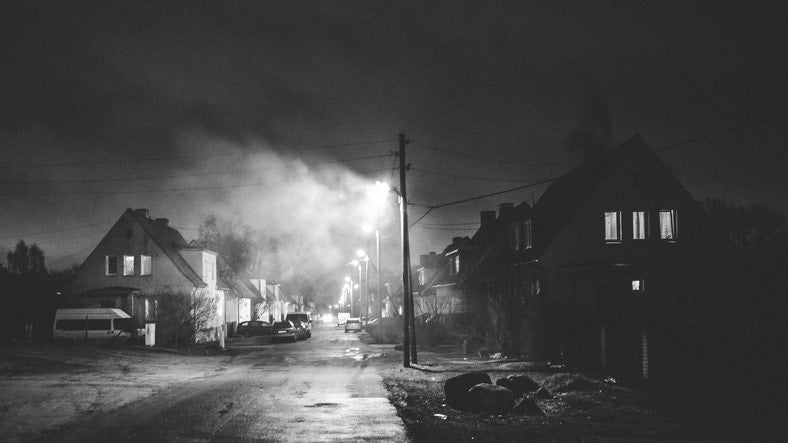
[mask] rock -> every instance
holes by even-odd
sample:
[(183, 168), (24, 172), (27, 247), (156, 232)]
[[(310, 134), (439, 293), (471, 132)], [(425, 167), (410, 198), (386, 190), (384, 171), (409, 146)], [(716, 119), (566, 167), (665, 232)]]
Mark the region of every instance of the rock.
[(444, 384), (444, 391), (446, 398), (446, 402), (451, 408), (459, 410), (467, 410), (468, 406), (468, 390), (474, 386), (481, 383), (492, 383), (489, 375), (483, 372), (469, 372), (447, 379)]
[(553, 399), (554, 397), (546, 388), (542, 387), (541, 387), (535, 392), (534, 396), (537, 398), (542, 399)]
[(496, 384), (507, 388), (519, 396), (521, 396), (529, 392), (535, 391), (539, 389), (539, 385), (526, 375), (510, 375), (508, 376), (497, 380)]
[(536, 403), (532, 400), (528, 398), (522, 398), (513, 409), (513, 413), (529, 416), (547, 416)]
[(482, 383), (474, 386), (468, 391), (469, 397), (468, 396), (469, 409), (476, 412), (484, 412), (492, 414), (506, 414), (512, 412), (515, 406), (515, 394), (507, 388), (489, 383)]

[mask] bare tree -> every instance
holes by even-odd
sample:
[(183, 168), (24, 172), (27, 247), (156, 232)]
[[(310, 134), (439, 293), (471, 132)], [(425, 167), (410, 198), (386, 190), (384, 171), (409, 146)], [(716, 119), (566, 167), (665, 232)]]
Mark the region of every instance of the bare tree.
[(7, 257), (10, 272), (21, 274), (37, 274), (39, 275), (47, 273), (44, 254), (42, 250), (35, 244), (28, 246), (23, 240), (19, 240), (13, 252), (8, 252)]
[(178, 292), (162, 293), (156, 296), (157, 304), (157, 341), (164, 344), (177, 346), (193, 344), (199, 333), (205, 333), (211, 329), (211, 320), (215, 314), (217, 299), (201, 294)]

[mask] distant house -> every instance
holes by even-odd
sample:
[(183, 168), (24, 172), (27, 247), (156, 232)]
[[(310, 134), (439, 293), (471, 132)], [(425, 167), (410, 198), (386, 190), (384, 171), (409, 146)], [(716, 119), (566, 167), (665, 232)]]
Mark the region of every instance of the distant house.
[(171, 294), (181, 293), (208, 300), (216, 308), (200, 331), (195, 331), (195, 341), (210, 341), (218, 338), (222, 325), (225, 321), (225, 291), (220, 289), (217, 270), (217, 254), (196, 244), (189, 244), (177, 230), (169, 226), (168, 220), (164, 218), (150, 218), (146, 209), (127, 209), (78, 269), (74, 284), (74, 289), (82, 306), (120, 308), (133, 317), (138, 327), (143, 327), (146, 322), (157, 321), (158, 300)]
[(218, 276), (217, 291), (224, 292), (225, 305), (224, 314), (224, 322), (227, 328), (228, 334), (234, 334), (239, 323), (252, 320), (268, 320), (267, 315), (264, 319), (260, 315), (266, 304), (264, 296), (253, 283), (255, 281), (238, 276), (226, 263), (221, 256), (217, 256)]
[[(691, 355), (690, 346), (701, 346), (701, 337), (735, 322), (734, 297), (738, 282), (731, 270), (728, 247), (715, 235), (704, 211), (638, 135), (612, 149), (587, 158), (583, 164), (553, 182), (532, 209), (525, 203), (518, 206), (502, 205), (497, 213), (488, 210), (481, 213), (481, 227), (471, 239), (445, 255), (447, 259), (456, 256), (454, 284), (468, 304), (498, 306), (497, 326), (517, 333), (505, 340), (531, 359), (564, 359), (579, 365), (605, 368), (612, 373), (642, 377), (666, 373)], [(506, 312), (518, 314), (517, 322), (507, 319)]]

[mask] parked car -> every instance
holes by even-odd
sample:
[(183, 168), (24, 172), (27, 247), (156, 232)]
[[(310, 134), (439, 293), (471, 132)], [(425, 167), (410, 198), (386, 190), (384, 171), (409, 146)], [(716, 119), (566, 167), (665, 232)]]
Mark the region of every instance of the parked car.
[(262, 336), (271, 335), (272, 331), (272, 327), (268, 322), (260, 321), (244, 321), (239, 324), (237, 328), (236, 333), (245, 337), (249, 337), (255, 335), (260, 335)]
[(288, 321), (282, 321), (278, 322), (275, 322), (272, 327), (271, 342), (278, 341), (288, 341), (295, 342), (297, 339), (297, 334), (295, 326), (292, 322)]
[(361, 319), (359, 318), (348, 318), (345, 324), (345, 331), (346, 333), (350, 331), (361, 331), (362, 329)]
[(305, 340), (310, 338), (311, 334), (310, 330), (309, 330), (304, 322), (298, 321), (297, 322), (293, 322), (296, 333), (296, 338), (300, 340)]
[(133, 330), (133, 321), (127, 313), (119, 309), (111, 308), (75, 308), (71, 309), (57, 309), (53, 329), (53, 339), (77, 342), (124, 342), (130, 337)]
[(311, 337), (312, 323), (312, 318), (311, 313), (305, 312), (291, 312), (287, 314), (285, 320), (290, 321), (296, 325), (300, 322), (302, 322), (307, 331), (307, 337)]

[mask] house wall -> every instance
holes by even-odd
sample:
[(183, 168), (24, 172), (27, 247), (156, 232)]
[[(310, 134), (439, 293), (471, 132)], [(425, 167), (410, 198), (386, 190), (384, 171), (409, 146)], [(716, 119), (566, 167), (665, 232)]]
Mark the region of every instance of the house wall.
[[(585, 327), (588, 343), (579, 345), (587, 354), (585, 359), (597, 357), (602, 363), (615, 345), (633, 366), (641, 349), (642, 335), (657, 335), (674, 325), (706, 324), (717, 325), (733, 322), (735, 318), (734, 301), (738, 286), (730, 266), (725, 245), (714, 239), (704, 214), (696, 202), (661, 163), (654, 160), (652, 152), (644, 151), (631, 155), (625, 155), (600, 183), (583, 206), (538, 259), (544, 276), (542, 286), (550, 300), (572, 311), (577, 327)], [(606, 244), (604, 237), (604, 211), (621, 211), (622, 235), (623, 241), (619, 244)], [(672, 209), (676, 211), (676, 242), (659, 239), (657, 210)], [(648, 239), (632, 240), (632, 211), (647, 211), (650, 216)], [(632, 279), (643, 279), (645, 289), (640, 293), (632, 291)], [(618, 301), (611, 304), (605, 300), (606, 294), (614, 294)], [(555, 335), (552, 345), (555, 352), (561, 338)]]
[[(96, 248), (86, 259), (80, 267), (74, 283), (74, 288), (76, 293), (108, 287), (123, 287), (138, 288), (142, 294), (151, 294), (170, 291), (175, 292), (190, 292), (194, 286), (180, 271), (152, 239), (147, 235), (139, 224), (125, 214), (110, 230)], [(105, 259), (106, 255), (114, 255), (118, 257), (119, 273), (115, 276), (105, 276)], [(124, 255), (135, 255), (135, 271), (133, 276), (122, 276), (122, 259)], [(140, 275), (140, 255), (146, 255), (151, 256), (152, 271), (151, 275), (144, 276)]]

